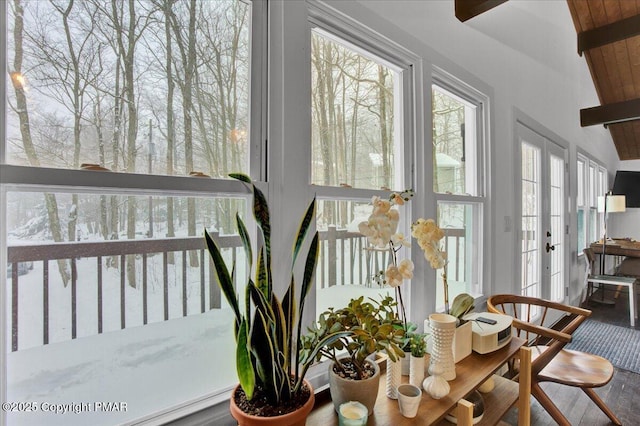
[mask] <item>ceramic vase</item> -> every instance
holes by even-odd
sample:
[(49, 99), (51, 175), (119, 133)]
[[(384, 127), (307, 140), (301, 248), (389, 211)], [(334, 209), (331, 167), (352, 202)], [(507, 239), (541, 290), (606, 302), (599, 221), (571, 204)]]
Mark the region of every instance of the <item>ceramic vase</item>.
[(416, 357), (412, 355), (410, 357), (410, 364), (409, 383), (419, 387), (421, 386), (425, 376), (425, 357)]
[(430, 366), (436, 364), (443, 369), (442, 377), (446, 380), (450, 381), (456, 378), (455, 366), (452, 346), (456, 325), (456, 317), (448, 314), (435, 313), (429, 316), (429, 320), (433, 343), (433, 347), (430, 360)]
[(405, 352), (405, 356), (402, 358), (400, 358), (401, 366), (401, 374), (404, 376), (409, 376), (410, 372), (410, 352)]
[(386, 364), (386, 396), (392, 399), (398, 399), (397, 388), (401, 383), (401, 369), (402, 369), (400, 360), (392, 361), (389, 359), (387, 359)]
[(440, 399), (449, 394), (450, 390), (450, 386), (448, 382), (442, 377), (442, 369), (439, 365), (435, 364), (429, 367), (429, 376), (423, 382), (423, 388), (428, 395), (435, 399)]

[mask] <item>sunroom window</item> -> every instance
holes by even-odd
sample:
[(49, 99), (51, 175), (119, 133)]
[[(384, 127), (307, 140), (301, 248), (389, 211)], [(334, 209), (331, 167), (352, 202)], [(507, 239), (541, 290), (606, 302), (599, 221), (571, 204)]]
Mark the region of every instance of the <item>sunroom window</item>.
[(160, 411), (187, 410), (191, 402), (224, 396), (237, 379), (234, 371), (232, 314), (221, 296), (204, 245), (203, 232), (205, 228), (219, 241), (229, 261), (236, 260), (236, 282), (246, 282), (247, 264), (235, 226), (235, 211), (247, 219), (247, 194), (242, 185), (224, 178), (231, 172), (243, 172), (260, 180), (260, 128), (250, 126), (263, 106), (251, 100), (250, 90), (260, 90), (260, 69), (251, 65), (262, 50), (264, 10), (260, 2), (230, 0), (186, 2), (117, 1), (47, 2), (36, 0), (18, 0), (5, 3), (7, 78), (3, 86), (7, 119), (2, 142), (2, 231), (0, 259), (7, 264), (2, 309), (4, 330), (2, 378), (7, 400), (68, 404), (96, 401), (125, 403), (123, 410), (108, 412), (78, 408), (79, 413), (3, 413), (7, 424), (118, 424), (157, 416)]
[[(443, 242), (447, 255), (446, 273), (448, 284), (449, 304), (459, 293), (468, 293), (474, 296), (483, 295), (483, 253), (487, 252), (483, 238), (485, 226), (485, 215), (486, 205), (484, 176), (489, 174), (485, 169), (484, 158), (486, 139), (486, 118), (485, 109), (488, 103), (487, 97), (472, 87), (442, 71), (437, 70), (432, 87), (433, 161), (433, 188), (437, 202), (437, 222), (446, 234)], [(436, 293), (436, 307), (441, 310), (445, 305), (442, 271), (438, 271)]]
[[(377, 50), (336, 35), (330, 28), (315, 26), (311, 34), (311, 67), (312, 97), (311, 104), (312, 128), (310, 178), (319, 199), (317, 221), (322, 247), (316, 279), (316, 309), (319, 314), (331, 306), (338, 308), (345, 306), (351, 298), (362, 295), (375, 297), (379, 294), (393, 294), (393, 290), (374, 279), (379, 270), (385, 270), (389, 261), (389, 252), (380, 250), (373, 250), (358, 230), (358, 224), (368, 218), (371, 213), (371, 196), (388, 197), (391, 190), (402, 191), (408, 181), (405, 128), (407, 94), (410, 72), (407, 65), (401, 65), (387, 57), (384, 50)], [(401, 226), (409, 233), (408, 210), (404, 209)]]
[(584, 249), (587, 245), (587, 230), (586, 221), (588, 217), (587, 196), (588, 192), (586, 190), (586, 164), (587, 160), (579, 155), (577, 163), (577, 196), (576, 200), (577, 208), (577, 228), (578, 232), (577, 237), (577, 242), (578, 256), (582, 255)]

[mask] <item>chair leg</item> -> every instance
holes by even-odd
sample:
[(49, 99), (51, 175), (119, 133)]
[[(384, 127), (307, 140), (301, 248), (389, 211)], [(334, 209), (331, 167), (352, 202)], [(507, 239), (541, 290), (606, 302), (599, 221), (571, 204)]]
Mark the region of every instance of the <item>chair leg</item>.
[(543, 407), (559, 426), (571, 426), (571, 423), (567, 419), (560, 411), (557, 407), (546, 394), (542, 389), (537, 382), (531, 384), (531, 393), (536, 399)]
[(609, 418), (615, 425), (621, 425), (622, 423), (597, 394), (592, 388), (581, 388), (589, 397)]

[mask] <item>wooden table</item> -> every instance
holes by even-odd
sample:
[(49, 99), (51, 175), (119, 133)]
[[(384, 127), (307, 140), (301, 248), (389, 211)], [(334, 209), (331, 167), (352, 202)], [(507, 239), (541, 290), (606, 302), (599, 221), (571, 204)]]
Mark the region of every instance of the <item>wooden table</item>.
[[(634, 257), (640, 257), (640, 242), (625, 240), (627, 239), (614, 239), (612, 243), (606, 243), (605, 254), (608, 255), (612, 255)], [(590, 246), (594, 253), (602, 255), (603, 251), (603, 244), (596, 242), (590, 244)]]
[[(472, 412), (472, 405), (462, 399), (490, 377), (505, 363), (516, 356), (525, 341), (514, 336), (509, 345), (489, 354), (481, 355), (474, 352), (456, 365), (456, 379), (449, 382), (451, 390), (447, 396), (439, 400), (435, 400), (423, 392), (422, 400), (417, 416), (411, 419), (404, 417), (400, 414), (397, 401), (387, 397), (385, 393), (385, 378), (381, 377), (379, 390), (373, 415), (369, 416), (367, 426), (431, 425), (435, 424), (452, 425), (444, 419), (446, 414), (458, 406), (459, 412), (465, 415)], [(507, 410), (517, 402), (520, 394), (519, 416), (523, 416), (519, 423), (528, 425), (529, 404), (530, 362), (520, 363), (525, 365), (525, 372), (521, 370), (523, 379), (520, 384), (495, 375), (496, 387), (491, 393), (483, 394), (485, 405), (485, 413), (480, 425), (497, 424)], [(330, 397), (319, 396), (316, 401), (316, 406), (307, 420), (307, 426), (325, 426), (338, 425), (338, 417)], [(529, 348), (523, 348), (526, 357), (530, 360)], [(403, 383), (409, 380), (403, 375)], [(466, 422), (459, 421), (459, 425)]]
[[(619, 294), (621, 286), (628, 287), (630, 323), (631, 327), (635, 327), (635, 318), (637, 318), (637, 311), (635, 299), (635, 286), (637, 281), (640, 280), (640, 276), (632, 277), (607, 275), (604, 260), (601, 258), (600, 267), (600, 275), (591, 275), (587, 277), (588, 284), (587, 297), (596, 302), (610, 304), (614, 304)], [(616, 256), (622, 256), (634, 258), (640, 258), (640, 242), (625, 240), (627, 239), (614, 239), (612, 243), (607, 243), (605, 248), (602, 244), (596, 242), (589, 244), (593, 252), (603, 257), (603, 250), (605, 256), (609, 255)], [(601, 289), (601, 298), (590, 298), (589, 295), (592, 291), (592, 283), (616, 285), (617, 289), (615, 295), (614, 300), (608, 300), (604, 298), (604, 288)], [(593, 265), (590, 266), (593, 274)]]

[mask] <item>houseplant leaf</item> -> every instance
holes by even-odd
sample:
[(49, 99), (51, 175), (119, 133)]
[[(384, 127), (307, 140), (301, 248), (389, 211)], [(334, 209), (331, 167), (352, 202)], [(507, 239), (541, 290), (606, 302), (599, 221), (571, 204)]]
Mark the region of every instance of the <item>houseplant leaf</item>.
[(314, 198), (308, 207), (306, 212), (301, 222), (297, 235), (293, 250), (293, 256), (292, 269), (295, 264), (298, 254), (304, 240), (304, 238), (314, 217), (316, 200), (314, 196)]
[(208, 250), (213, 260), (214, 264), (221, 288), (226, 299), (231, 306), (236, 317), (236, 326), (239, 327), (242, 321), (242, 316), (238, 304), (232, 280), (219, 248), (217, 244), (205, 229), (205, 238)]
[(252, 400), (255, 387), (255, 374), (248, 345), (248, 327), (247, 322), (244, 318), (240, 325), (237, 336), (236, 355), (236, 368), (240, 384), (246, 395), (249, 400)]
[(238, 213), (236, 213), (236, 223), (240, 238), (242, 242), (247, 260), (248, 264), (248, 270), (250, 271), (252, 267), (253, 259), (253, 255), (249, 235), (244, 223)]

